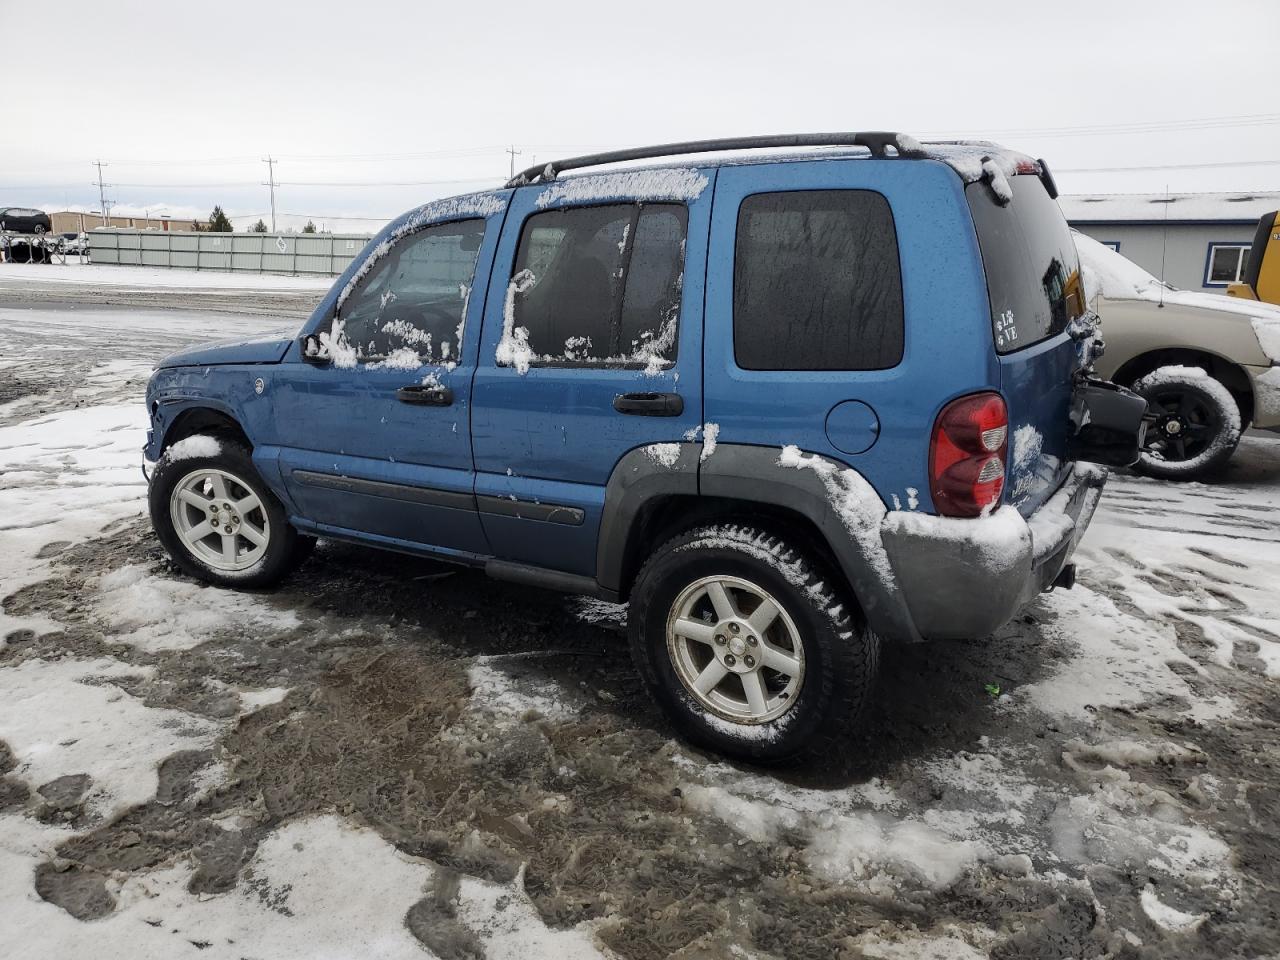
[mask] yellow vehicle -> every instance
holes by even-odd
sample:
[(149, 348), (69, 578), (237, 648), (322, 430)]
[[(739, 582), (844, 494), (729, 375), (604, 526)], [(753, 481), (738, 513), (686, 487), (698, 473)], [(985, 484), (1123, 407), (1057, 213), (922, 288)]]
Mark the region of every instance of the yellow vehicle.
[(1245, 269), (1243, 282), (1230, 284), (1227, 289), (1228, 296), (1280, 304), (1280, 211), (1274, 211), (1263, 215), (1260, 219)]

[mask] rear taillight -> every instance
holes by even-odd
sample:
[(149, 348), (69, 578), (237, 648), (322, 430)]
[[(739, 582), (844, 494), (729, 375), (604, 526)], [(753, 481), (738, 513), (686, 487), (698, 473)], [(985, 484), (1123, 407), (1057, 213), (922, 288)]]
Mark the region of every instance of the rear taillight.
[(934, 506), (939, 515), (958, 517), (977, 517), (998, 504), (1004, 485), (1008, 432), (1007, 408), (1002, 397), (994, 393), (979, 393), (957, 399), (946, 406), (937, 417), (932, 433), (929, 458), (931, 491)]

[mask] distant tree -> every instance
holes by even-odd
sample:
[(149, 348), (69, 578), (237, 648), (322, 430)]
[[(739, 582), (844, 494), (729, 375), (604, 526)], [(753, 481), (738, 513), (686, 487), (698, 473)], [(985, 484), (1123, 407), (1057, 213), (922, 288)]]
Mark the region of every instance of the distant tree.
[(314, 234), (318, 231), (314, 223), (309, 219), (302, 229), (302, 233)]
[(262, 219), (260, 219), (250, 228), (250, 232), (259, 233), (268, 233), (268, 227)]
[(234, 228), (222, 208), (216, 204), (208, 220), (207, 230), (211, 232), (232, 232)]
[(197, 220), (193, 220), (191, 225), (193, 232), (203, 232), (206, 228), (204, 224)]

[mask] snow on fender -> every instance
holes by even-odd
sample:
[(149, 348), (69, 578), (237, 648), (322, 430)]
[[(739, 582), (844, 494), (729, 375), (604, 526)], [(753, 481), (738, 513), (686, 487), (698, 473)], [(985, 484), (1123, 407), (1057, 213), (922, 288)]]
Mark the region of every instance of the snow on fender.
[(173, 462), (188, 459), (214, 457), (221, 455), (222, 451), (222, 445), (216, 437), (206, 434), (194, 434), (176, 442), (167, 448), (164, 453), (164, 459)]

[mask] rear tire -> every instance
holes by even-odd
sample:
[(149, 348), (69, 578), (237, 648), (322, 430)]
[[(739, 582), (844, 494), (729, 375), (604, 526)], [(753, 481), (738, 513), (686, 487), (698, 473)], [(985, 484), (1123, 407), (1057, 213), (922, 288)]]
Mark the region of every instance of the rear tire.
[(1169, 366), (1157, 369), (1136, 382), (1133, 389), (1148, 401), (1149, 424), (1143, 450), (1134, 468), (1140, 473), (1159, 479), (1184, 481), (1197, 479), (1222, 467), (1230, 459), (1238, 444), (1242, 430), (1240, 410), (1235, 400), (1225, 386), (1199, 367)]
[(257, 472), (248, 449), (239, 442), (209, 434), (197, 434), (182, 440), (165, 450), (152, 475), (149, 492), (150, 515), (156, 534), (174, 563), (191, 576), (222, 587), (255, 588), (276, 584), (309, 555), (314, 540), (300, 536), (289, 523), (284, 509)]
[(781, 539), (751, 526), (727, 525), (693, 529), (667, 542), (647, 560), (632, 591), (628, 628), (633, 656), (647, 687), (680, 732), (691, 741), (723, 755), (770, 765), (826, 752), (852, 729), (870, 693), (878, 661), (878, 637), (866, 626), (859, 611), (833, 588), (835, 581), (819, 563)]

